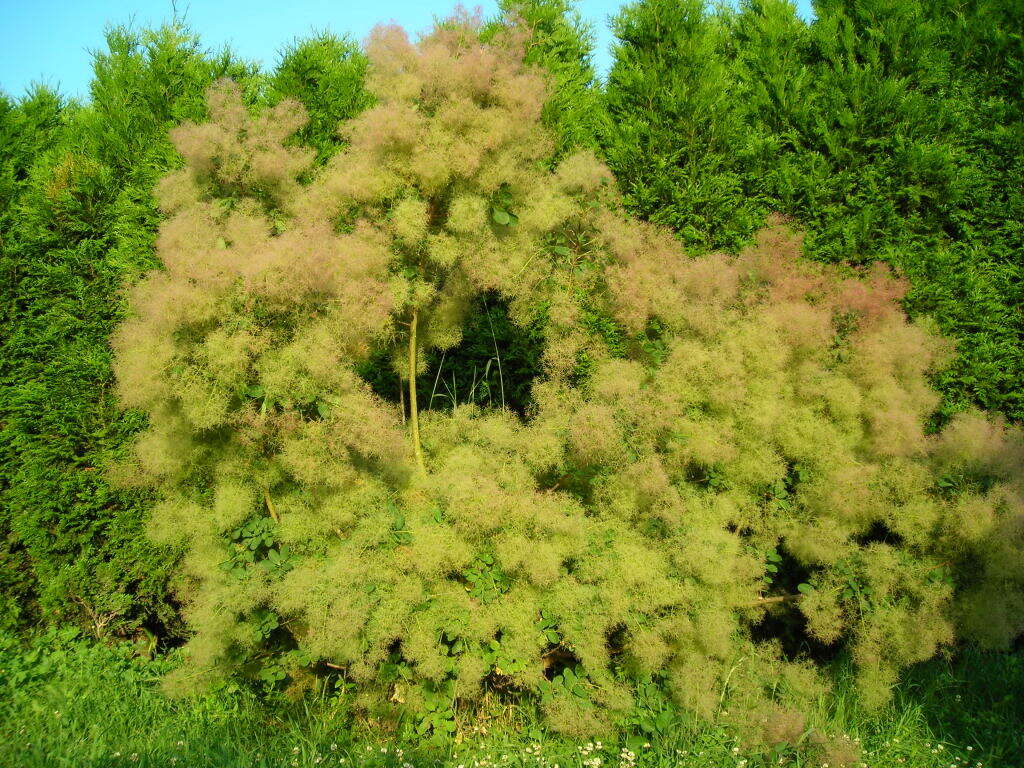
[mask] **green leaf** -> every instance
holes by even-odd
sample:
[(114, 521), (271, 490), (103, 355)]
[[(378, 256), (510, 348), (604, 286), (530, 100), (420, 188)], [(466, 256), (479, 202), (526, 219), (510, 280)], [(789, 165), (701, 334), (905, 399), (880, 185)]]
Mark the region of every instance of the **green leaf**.
[(503, 209), (499, 208), (494, 208), (492, 212), (492, 217), (495, 223), (504, 226), (508, 226), (511, 222), (511, 217), (509, 213)]
[(643, 749), (643, 744), (647, 742), (644, 737), (636, 735), (632, 735), (626, 738), (625, 742), (628, 749), (638, 755)]
[(802, 594), (807, 595), (811, 594), (813, 591), (813, 587), (806, 583), (801, 583), (797, 585), (797, 591)]

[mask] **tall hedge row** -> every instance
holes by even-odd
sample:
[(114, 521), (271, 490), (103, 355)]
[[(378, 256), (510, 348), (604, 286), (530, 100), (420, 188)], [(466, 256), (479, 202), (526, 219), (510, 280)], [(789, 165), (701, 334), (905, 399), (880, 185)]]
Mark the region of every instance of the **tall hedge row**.
[(145, 421), (138, 413), (122, 411), (112, 399), (109, 334), (123, 314), (123, 287), (157, 264), (153, 246), (159, 215), (151, 193), (158, 178), (181, 161), (167, 135), (180, 121), (205, 117), (204, 91), (215, 80), (226, 76), (243, 83), (249, 103), (292, 96), (305, 102), (314, 120), (301, 139), (327, 155), (334, 141), (333, 125), (365, 105), (362, 87), (363, 56), (355, 44), (323, 35), (291, 45), (271, 78), (229, 52), (204, 51), (197, 37), (176, 24), (153, 31), (109, 30), (106, 51), (94, 55), (94, 76), (86, 104), (66, 103), (48, 90), (36, 89), (20, 100), (0, 101), (0, 195), (2, 304), (0, 322), (0, 622), (13, 627), (40, 620), (72, 620), (90, 627), (98, 634), (174, 627), (176, 611), (166, 587), (173, 555), (150, 546), (141, 530), (149, 505), (145, 494), (111, 489), (103, 473)]
[[(807, 230), (805, 255), (829, 261), (887, 260), (911, 279), (905, 306), (914, 314), (931, 314), (958, 342), (958, 356), (938, 377), (945, 415), (974, 403), (1020, 420), (1024, 414), (1024, 320), (1021, 275), (1024, 240), (1024, 120), (1021, 115), (1024, 4), (1018, 0), (866, 0), (816, 3), (816, 22), (805, 24), (783, 0), (748, 1), (735, 11), (710, 11), (698, 0), (644, 0), (625, 7), (613, 23), (619, 42), (606, 88), (596, 80), (590, 58), (592, 39), (570, 0), (505, 0), (501, 13), (522, 18), (533, 32), (527, 60), (550, 70), (555, 93), (544, 114), (563, 155), (574, 147), (597, 147), (614, 171), (632, 211), (673, 228), (693, 250), (737, 249), (777, 210)], [(42, 87), (19, 99), (0, 98), (0, 624), (20, 626), (39, 619), (77, 620), (101, 632), (176, 625), (177, 608), (166, 595), (171, 555), (150, 548), (141, 532), (150, 504), (143, 494), (111, 490), (102, 475), (144, 423), (139, 414), (121, 412), (112, 401), (108, 336), (123, 313), (122, 288), (156, 263), (152, 248), (159, 217), (151, 192), (156, 179), (180, 162), (166, 135), (180, 121), (204, 119), (203, 91), (223, 75), (240, 81), (249, 106), (296, 98), (311, 118), (293, 141), (312, 147), (319, 166), (343, 146), (334, 126), (371, 103), (362, 85), (366, 62), (357, 44), (325, 34), (290, 44), (273, 72), (263, 73), (227, 52), (212, 54), (180, 26), (149, 32), (110, 31), (86, 104), (74, 103)], [(514, 334), (502, 307), (486, 302), (461, 346), (444, 358), (426, 360), (429, 375), (441, 369), (457, 397), (475, 382), (495, 343), (514, 350), (525, 370), (534, 364), (531, 338)]]
[(958, 339), (959, 356), (937, 379), (945, 397), (944, 415), (974, 403), (1018, 419), (1024, 416), (1024, 322), (1022, 282), (1024, 239), (1024, 120), (1021, 113), (1024, 3), (987, 0), (825, 0), (815, 3), (815, 22), (805, 24), (786, 0), (748, 0), (737, 10), (710, 10), (700, 0), (645, 0), (626, 6), (613, 22), (618, 41), (606, 91), (611, 130), (605, 137), (606, 154), (635, 212), (675, 228), (686, 242), (706, 249), (733, 248), (749, 237), (771, 210), (792, 216), (807, 232), (806, 255), (828, 261), (887, 260), (911, 279), (906, 305), (911, 314), (933, 314), (943, 331)]

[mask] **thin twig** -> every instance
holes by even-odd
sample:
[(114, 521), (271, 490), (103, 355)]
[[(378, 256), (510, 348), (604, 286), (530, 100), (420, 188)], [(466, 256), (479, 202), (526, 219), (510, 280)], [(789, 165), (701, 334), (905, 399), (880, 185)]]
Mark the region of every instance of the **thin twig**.
[(505, 394), (503, 380), (503, 376), (500, 355), (497, 344), (492, 322), (490, 317), (489, 310), (485, 300), (484, 305), (485, 311), (492, 337), (492, 342), (495, 350), (498, 366), (499, 378), (501, 393), (502, 407), (504, 410), (506, 406), (505, 399)]
[(442, 357), (440, 361), (439, 366), (432, 389), (431, 396), (428, 406), (428, 408), (432, 408), (432, 404), (436, 393), (437, 384), (440, 377), (447, 350), (442, 351)]
[(756, 607), (762, 605), (775, 604), (803, 598), (802, 594), (796, 593), (798, 594), (791, 594), (768, 597), (759, 597), (757, 602), (751, 603), (741, 607)]
[(399, 375), (399, 384), (400, 406), (403, 427), (406, 423), (406, 411), (405, 402), (404, 387), (401, 380)]
[(492, 407), (492, 396), (491, 387), (489, 381), (489, 377), (492, 361), (493, 363), (493, 357), (487, 361), (487, 362), (483, 376), (484, 380), (488, 383), (487, 389), (488, 405), (489, 408)]
[(550, 492), (555, 490), (561, 486), (563, 482), (569, 478), (572, 474), (571, 471), (560, 476), (553, 485), (546, 489), (546, 491)]
[(474, 362), (473, 369), (473, 377), (469, 394), (467, 400), (470, 404), (474, 403), (475, 392), (477, 385), (477, 375), (476, 377), (477, 367)]
[(269, 489), (265, 489), (264, 493), (266, 506), (272, 518), (276, 523), (280, 523), (280, 518), (274, 506), (270, 496)]
[(415, 308), (412, 312), (410, 323), (409, 350), (409, 390), (411, 430), (415, 456), (419, 470), (425, 474), (425, 467), (420, 439), (416, 385), (417, 357), (417, 326), (418, 314)]

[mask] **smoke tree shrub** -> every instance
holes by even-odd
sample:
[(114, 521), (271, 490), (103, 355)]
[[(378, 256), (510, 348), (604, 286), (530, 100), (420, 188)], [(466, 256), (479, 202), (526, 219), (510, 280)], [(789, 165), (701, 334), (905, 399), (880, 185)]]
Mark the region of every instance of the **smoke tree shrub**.
[[(459, 16), (412, 44), (398, 27), (378, 27), (367, 40), (369, 109), (340, 127), (348, 145), (301, 185), (313, 154), (285, 140), (305, 123), (301, 107), (287, 100), (253, 117), (229, 81), (209, 91), (210, 122), (177, 127), (171, 136), (188, 165), (164, 177), (156, 190), (166, 215), (157, 246), (163, 265), (133, 289), (133, 313), (113, 337), (121, 402), (147, 412), (150, 421), (121, 477), (158, 489), (150, 535), (182, 552), (179, 588), (192, 631), (186, 665), (167, 680), (180, 691), (233, 671), (300, 682), (310, 669), (341, 669), (367, 709), (402, 707), (433, 714), (422, 721), (439, 733), (452, 707), (496, 692), (538, 701), (552, 725), (572, 733), (592, 733), (629, 714), (637, 684), (654, 679), (682, 706), (708, 717), (718, 713), (775, 742), (800, 736), (800, 707), (824, 688), (824, 677), (771, 633), (772, 617), (822, 644), (850, 647), (868, 701), (883, 701), (899, 670), (963, 636), (999, 645), (1024, 628), (1024, 520), (1021, 434), (975, 414), (960, 416), (941, 435), (926, 435), (921, 426), (938, 401), (925, 374), (948, 354), (947, 344), (925, 325), (908, 322), (897, 304), (905, 286), (880, 268), (862, 275), (797, 260), (801, 239), (778, 219), (738, 256), (684, 257), (670, 232), (623, 215), (605, 167), (587, 153), (570, 154), (550, 169), (553, 140), (540, 121), (546, 79), (522, 62), (522, 38), (508, 29), (481, 45), (477, 20)], [(514, 323), (541, 328), (542, 365), (524, 415), (495, 405), (429, 410), (415, 396), (425, 351), (456, 348), (473, 299), (485, 293), (502, 296)], [(404, 403), (382, 399), (357, 373), (362, 362), (384, 352), (408, 388)]]

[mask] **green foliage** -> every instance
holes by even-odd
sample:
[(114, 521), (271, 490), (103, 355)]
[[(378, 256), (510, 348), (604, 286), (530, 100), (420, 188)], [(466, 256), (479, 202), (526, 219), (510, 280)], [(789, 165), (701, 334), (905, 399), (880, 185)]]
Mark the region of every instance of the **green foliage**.
[(816, 259), (859, 263), (884, 258), (911, 279), (906, 305), (914, 315), (933, 315), (942, 330), (958, 339), (958, 356), (935, 378), (944, 394), (943, 418), (974, 403), (1020, 420), (1024, 415), (1020, 381), (1024, 373), (1021, 259), (1024, 211), (1024, 119), (1021, 114), (1019, 4), (979, 0), (955, 4), (934, 0), (817, 3), (815, 22), (805, 25), (784, 0), (752, 0), (733, 10), (708, 11), (704, 3), (647, 0), (627, 6), (614, 22), (618, 43), (606, 93), (612, 128), (605, 141), (607, 156), (634, 211), (674, 228), (684, 240), (704, 248), (732, 248), (750, 236), (770, 210), (790, 215), (807, 230), (807, 254)]
[[(201, 119), (205, 113), (204, 90), (217, 78), (232, 77), (244, 86), (248, 103), (294, 97), (306, 104), (313, 119), (298, 138), (325, 159), (342, 144), (335, 125), (366, 106), (365, 58), (353, 43), (324, 34), (291, 44), (265, 88), (254, 67), (225, 52), (211, 54), (187, 31), (174, 25), (150, 33), (114, 28), (107, 35), (107, 50), (96, 54), (88, 104), (67, 106), (54, 94), (39, 87), (17, 102), (0, 101), (0, 215), (2, 222), (3, 348), (0, 352), (0, 584), (4, 598), (3, 620), (9, 626), (57, 618), (77, 618), (96, 632), (131, 631), (144, 621), (177, 632), (176, 608), (167, 591), (169, 558), (148, 546), (142, 533), (148, 496), (134, 491), (111, 491), (101, 473), (143, 423), (136, 414), (120, 412), (111, 400), (108, 335), (122, 314), (122, 288), (151, 266), (158, 215), (151, 191), (158, 177), (179, 162), (167, 138), (168, 129), (186, 119)], [(286, 558), (274, 549), (263, 566), (285, 567)]]
[(524, 23), (530, 34), (525, 56), (526, 63), (541, 66), (552, 80), (543, 114), (545, 123), (554, 132), (556, 143), (555, 157), (561, 157), (574, 149), (596, 148), (605, 127), (605, 111), (601, 102), (601, 92), (591, 60), (594, 39), (592, 31), (582, 19), (572, 0), (500, 0), (499, 5), (506, 23), (517, 19)]
[(35, 86), (21, 100), (15, 101), (0, 93), (0, 214), (3, 224), (2, 231), (9, 232), (13, 222), (11, 206), (23, 187), (34, 159), (53, 144), (62, 124), (61, 119), (65, 104), (57, 94), (44, 86)]
[[(19, 101), (0, 96), (0, 623), (74, 619), (97, 635), (134, 635), (146, 657), (177, 616), (166, 586), (172, 570), (194, 634), (185, 663), (148, 667), (126, 657), (111, 667), (131, 681), (176, 667), (171, 682), (244, 675), (270, 697), (322, 684), (409, 737), (444, 746), (495, 699), (539, 706), (546, 724), (579, 735), (619, 726), (624, 767), (695, 714), (727, 718), (757, 746), (750, 759), (847, 762), (853, 746), (821, 736), (804, 718), (825, 678), (796, 649), (850, 652), (863, 706), (882, 706), (900, 670), (965, 637), (998, 647), (1023, 629), (1021, 433), (961, 410), (973, 402), (1021, 417), (1022, 44), (1012, 3), (822, 3), (809, 27), (784, 2), (750, 2), (736, 12), (647, 0), (623, 11), (605, 118), (589, 58), (590, 34), (568, 1), (504, 2), (497, 23), (456, 18), (413, 47), (398, 30), (377, 30), (363, 51), (326, 33), (289, 45), (272, 77), (225, 54), (210, 55), (177, 26), (149, 33), (110, 30), (86, 106), (38, 88)], [(801, 242), (776, 219), (739, 258), (686, 258), (663, 231), (623, 218), (606, 169), (585, 151), (600, 138), (631, 209), (674, 230), (698, 252), (744, 245), (773, 209), (807, 227), (807, 253), (822, 261), (888, 261), (910, 278), (910, 294), (881, 273), (853, 274), (796, 264)], [(65, 666), (107, 657), (64, 630), (19, 658), (6, 638), (0, 652), (14, 685), (33, 692)], [(116, 334), (122, 413), (112, 395), (107, 335), (125, 316), (121, 290), (156, 265), (154, 246), (164, 264), (132, 291), (132, 313)], [(930, 325), (905, 323), (894, 299), (961, 339), (950, 366)], [(938, 406), (925, 377), (942, 385), (941, 430), (926, 438), (920, 423)], [(141, 536), (156, 489), (150, 531), (163, 550)]]
[(809, 712), (803, 734), (803, 750), (784, 747), (768, 752), (751, 749), (723, 728), (692, 722), (667, 706), (656, 685), (643, 696), (621, 738), (586, 742), (563, 739), (545, 730), (533, 714), (523, 708), (481, 712), (454, 711), (455, 737), (432, 743), (414, 726), (353, 718), (348, 695), (327, 687), (295, 702), (278, 694), (263, 699), (233, 685), (185, 700), (169, 701), (152, 683), (181, 661), (176, 654), (148, 660), (127, 643), (108, 646), (82, 640), (73, 630), (55, 629), (26, 643), (0, 634), (0, 763), (21, 768), (47, 768), (85, 764), (153, 768), (185, 765), (200, 768), (274, 768), (284, 765), (316, 768), (358, 765), (367, 768), (400, 768), (408, 764), (437, 768), (454, 768), (458, 765), (506, 765), (510, 768), (590, 768), (621, 763), (638, 768), (696, 768), (743, 763), (750, 768), (819, 768), (829, 757), (812, 743), (828, 733), (844, 744), (843, 735), (863, 746), (863, 761), (878, 768), (947, 768), (951, 764), (1019, 767), (1024, 749), (1020, 735), (1021, 701), (1012, 694), (1024, 684), (1024, 659), (1021, 655), (967, 653), (952, 662), (936, 661), (917, 668), (893, 707), (874, 714), (862, 711), (844, 675), (836, 692)]
[(343, 145), (343, 140), (336, 130), (341, 121), (359, 113), (373, 102), (364, 86), (366, 59), (358, 45), (347, 38), (340, 38), (328, 32), (322, 32), (309, 38), (296, 40), (285, 49), (268, 85), (268, 98), (272, 105), (286, 98), (297, 100), (305, 107), (309, 120), (295, 137), (316, 151), (318, 162), (323, 162)]
[(734, 250), (761, 226), (770, 208), (756, 184), (765, 167), (768, 151), (762, 136), (746, 126), (747, 95), (723, 52), (729, 40), (728, 29), (721, 19), (707, 10), (704, 0), (654, 0), (627, 5), (612, 22), (617, 42), (606, 94), (610, 130), (605, 138), (605, 153), (630, 206), (640, 215), (676, 230), (687, 244), (706, 249), (722, 248)]
[(158, 216), (150, 192), (156, 178), (176, 161), (166, 134), (175, 121), (204, 114), (203, 90), (217, 76), (251, 77), (253, 71), (227, 54), (211, 57), (181, 28), (170, 27), (139, 34), (116, 28), (107, 33), (108, 51), (96, 54), (90, 104), (63, 107), (49, 91), (36, 90), (4, 115), (3, 169), (14, 190), (3, 216), (0, 380), (0, 581), (12, 610), (4, 612), (4, 623), (17, 624), (32, 619), (75, 618), (97, 633), (132, 630), (143, 621), (174, 622), (166, 587), (170, 559), (150, 546), (142, 535), (145, 495), (111, 490), (101, 472), (142, 424), (137, 414), (122, 413), (111, 395), (109, 332), (122, 315), (121, 286), (154, 264), (151, 250)]

